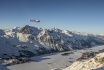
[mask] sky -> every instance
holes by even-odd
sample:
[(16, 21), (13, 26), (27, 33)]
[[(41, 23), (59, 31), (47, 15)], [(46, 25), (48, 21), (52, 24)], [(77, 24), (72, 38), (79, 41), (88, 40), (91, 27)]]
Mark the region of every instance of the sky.
[[(0, 0), (0, 29), (5, 29), (15, 27), (24, 27), (22, 26), (28, 25), (36, 27), (46, 28), (50, 29), (54, 27), (58, 28), (62, 30), (66, 30), (73, 31), (82, 32), (93, 33), (100, 34), (104, 34), (104, 4), (104, 0)], [(40, 21), (40, 23), (30, 22), (30, 19), (39, 19)]]

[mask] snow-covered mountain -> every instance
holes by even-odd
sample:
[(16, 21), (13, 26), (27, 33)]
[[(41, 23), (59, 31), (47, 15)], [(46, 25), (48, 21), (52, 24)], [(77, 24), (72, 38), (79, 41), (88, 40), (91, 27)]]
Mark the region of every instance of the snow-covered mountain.
[(87, 59), (88, 60), (77, 61), (73, 63), (73, 64), (68, 67), (62, 70), (103, 70), (104, 69), (103, 65), (104, 67), (104, 53), (99, 53), (101, 54), (97, 54), (95, 57)]
[(66, 30), (61, 30), (56, 28), (48, 29), (43, 29), (38, 27), (34, 27), (27, 25), (21, 28), (19, 27), (15, 27), (11, 29), (0, 29), (0, 58), (10, 58), (12, 56), (34, 56), (43, 54), (48, 53), (59, 51), (66, 51), (75, 49), (79, 49), (91, 47), (96, 45), (100, 45), (104, 44), (104, 36), (102, 35), (97, 35), (84, 33), (78, 32), (73, 32)]

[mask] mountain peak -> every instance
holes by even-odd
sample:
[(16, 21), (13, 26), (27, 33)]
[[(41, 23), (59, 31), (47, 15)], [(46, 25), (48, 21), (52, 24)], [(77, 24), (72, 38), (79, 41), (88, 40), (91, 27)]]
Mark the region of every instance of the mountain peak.
[(19, 32), (22, 33), (31, 34), (32, 32), (32, 30), (31, 30), (29, 25), (26, 25), (26, 26), (20, 29)]
[(25, 26), (19, 30), (19, 33), (30, 34), (35, 34), (33, 33), (38, 34), (42, 29), (38, 27), (34, 27), (27, 25)]

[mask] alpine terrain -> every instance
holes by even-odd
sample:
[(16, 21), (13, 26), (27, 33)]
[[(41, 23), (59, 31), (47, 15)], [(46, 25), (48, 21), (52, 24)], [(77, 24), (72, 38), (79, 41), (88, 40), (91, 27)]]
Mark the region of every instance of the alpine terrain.
[[(79, 32), (64, 30), (61, 30), (56, 28), (48, 29), (43, 29), (38, 27), (34, 27), (27, 25), (23, 27), (16, 27), (9, 29), (0, 29), (0, 62), (3, 59), (11, 59), (11, 58), (15, 60), (12, 60), (12, 62), (15, 61), (18, 63), (22, 63), (17, 61), (20, 61), (24, 59), (19, 57), (24, 57), (25, 60), (25, 61), (30, 59), (25, 58), (26, 57), (30, 57), (44, 54), (54, 52), (64, 51), (68, 51), (76, 49), (82, 49), (89, 48), (93, 46), (99, 45), (103, 45), (104, 43), (104, 35), (90, 34), (89, 34), (82, 32), (83, 33)], [(11, 63), (9, 60), (9, 64)], [(8, 64), (3, 64), (6, 65)], [(5, 60), (4, 62), (6, 62)], [(17, 59), (14, 59), (15, 58)]]
[(104, 64), (104, 50), (103, 53), (100, 53), (96, 55), (96, 56), (92, 58), (88, 58), (87, 60), (76, 61), (71, 65), (68, 67), (62, 70), (104, 70), (104, 66), (103, 68)]

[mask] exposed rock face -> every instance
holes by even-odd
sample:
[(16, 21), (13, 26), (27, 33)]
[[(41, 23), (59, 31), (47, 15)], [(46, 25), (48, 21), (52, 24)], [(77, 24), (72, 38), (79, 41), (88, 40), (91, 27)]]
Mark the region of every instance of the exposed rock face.
[(25, 26), (19, 30), (19, 33), (30, 34), (37, 34), (43, 29), (35, 27), (31, 27), (28, 25)]
[(0, 49), (3, 51), (0, 51), (0, 57), (3, 57), (3, 54), (7, 54), (8, 55), (4, 57), (8, 58), (6, 57), (11, 57), (12, 55), (19, 56), (19, 55), (30, 56), (39, 55), (52, 52), (61, 51), (66, 51), (75, 49), (79, 49), (91, 47), (96, 45), (100, 45), (104, 44), (104, 36), (89, 34), (77, 32), (73, 32), (66, 30), (61, 30), (56, 28), (50, 29), (44, 29), (36, 27), (32, 27), (28, 25), (26, 25), (26, 26), (22, 28), (18, 28), (16, 27), (12, 29), (0, 30)]
[(28, 25), (27, 25), (20, 30), (18, 31), (21, 33), (32, 34), (33, 31), (30, 29)]

